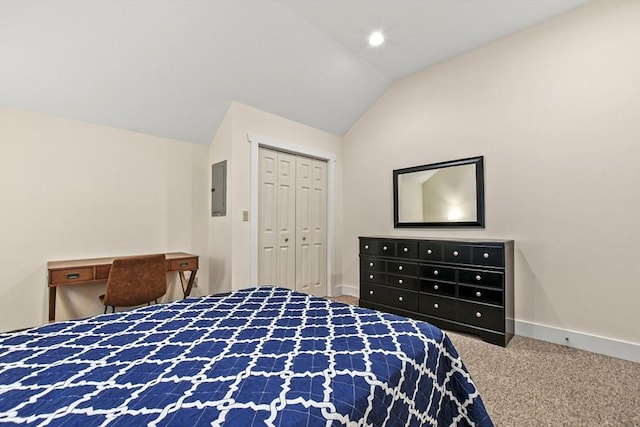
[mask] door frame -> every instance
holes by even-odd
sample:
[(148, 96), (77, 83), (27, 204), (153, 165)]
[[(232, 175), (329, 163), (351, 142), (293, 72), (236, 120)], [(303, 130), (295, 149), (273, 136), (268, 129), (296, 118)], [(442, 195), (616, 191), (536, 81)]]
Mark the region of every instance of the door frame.
[(327, 296), (333, 296), (332, 269), (333, 265), (334, 243), (335, 212), (334, 205), (334, 179), (336, 155), (331, 153), (308, 147), (293, 144), (251, 133), (247, 133), (247, 137), (250, 144), (250, 210), (251, 214), (249, 222), (250, 234), (250, 283), (257, 284), (258, 276), (258, 226), (259, 154), (259, 147), (268, 148), (283, 152), (319, 159), (327, 162), (327, 196), (326, 213), (327, 223), (326, 227), (327, 233), (326, 255), (327, 279)]

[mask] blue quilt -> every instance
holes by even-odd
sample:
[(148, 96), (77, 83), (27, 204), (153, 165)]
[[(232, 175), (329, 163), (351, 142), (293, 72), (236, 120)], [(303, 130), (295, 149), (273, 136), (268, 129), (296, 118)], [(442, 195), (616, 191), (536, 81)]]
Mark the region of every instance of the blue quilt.
[(160, 425), (165, 426), (337, 426), (341, 425), (404, 426), (492, 425), (475, 386), (448, 337), (442, 331), (428, 323), (335, 302), (280, 288), (257, 287), (218, 297), (194, 298), (81, 320), (56, 323), (18, 333), (0, 335), (0, 422), (31, 425), (126, 426)]

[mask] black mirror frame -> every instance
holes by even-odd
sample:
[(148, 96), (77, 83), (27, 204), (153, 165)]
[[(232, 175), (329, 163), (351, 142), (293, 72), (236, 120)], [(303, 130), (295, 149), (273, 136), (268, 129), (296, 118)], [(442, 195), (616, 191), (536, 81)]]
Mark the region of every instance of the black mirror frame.
[[(484, 191), (484, 177), (483, 156), (468, 158), (418, 166), (394, 170), (393, 175), (394, 219), (394, 228), (449, 227), (453, 228), (460, 227), (476, 227), (485, 228)], [(476, 166), (476, 200), (477, 204), (476, 209), (476, 221), (444, 222), (399, 222), (398, 201), (398, 179), (399, 175), (409, 173), (464, 165), (473, 164)]]

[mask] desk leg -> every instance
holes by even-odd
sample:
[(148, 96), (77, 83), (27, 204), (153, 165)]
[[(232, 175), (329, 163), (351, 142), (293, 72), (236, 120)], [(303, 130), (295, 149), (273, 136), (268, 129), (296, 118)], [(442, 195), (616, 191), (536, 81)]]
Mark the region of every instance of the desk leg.
[[(183, 292), (184, 298), (190, 297), (189, 296), (196, 278), (197, 270), (198, 269), (193, 269), (195, 270), (190, 270), (190, 275), (188, 281), (188, 283), (185, 276), (184, 271), (179, 271), (179, 275)], [(185, 282), (187, 281), (186, 286), (185, 288)]]
[(52, 286), (50, 287), (49, 288), (49, 322), (51, 323), (55, 322), (56, 299), (56, 286)]

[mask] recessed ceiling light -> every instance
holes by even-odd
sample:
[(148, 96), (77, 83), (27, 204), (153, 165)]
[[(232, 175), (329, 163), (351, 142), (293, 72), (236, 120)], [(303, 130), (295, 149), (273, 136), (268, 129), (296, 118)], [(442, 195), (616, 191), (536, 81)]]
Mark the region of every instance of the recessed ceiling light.
[(384, 35), (379, 31), (374, 31), (369, 37), (369, 44), (372, 46), (380, 46), (384, 41)]

